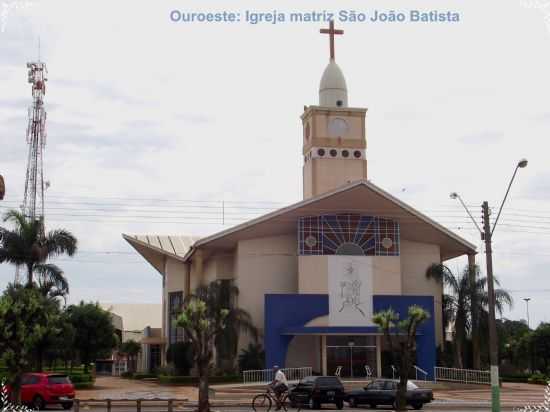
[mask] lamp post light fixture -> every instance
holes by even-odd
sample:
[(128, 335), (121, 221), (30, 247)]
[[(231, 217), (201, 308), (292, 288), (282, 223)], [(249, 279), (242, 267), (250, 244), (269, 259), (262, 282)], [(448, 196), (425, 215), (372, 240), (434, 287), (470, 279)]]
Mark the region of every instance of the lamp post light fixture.
[(500, 398), (499, 377), (497, 335), (495, 309), (495, 301), (493, 271), (492, 256), (492, 236), (513, 182), (519, 168), (525, 168), (528, 163), (527, 159), (521, 159), (517, 164), (508, 186), (503, 200), (492, 228), (490, 224), (490, 215), (488, 202), (484, 201), (482, 205), (483, 219), (483, 231), (479, 226), (457, 192), (450, 193), (451, 199), (458, 199), (474, 223), (481, 235), (481, 239), (485, 242), (486, 263), (488, 298), (489, 314), (489, 336), (490, 358), (490, 364), (492, 399), (492, 412), (500, 412)]

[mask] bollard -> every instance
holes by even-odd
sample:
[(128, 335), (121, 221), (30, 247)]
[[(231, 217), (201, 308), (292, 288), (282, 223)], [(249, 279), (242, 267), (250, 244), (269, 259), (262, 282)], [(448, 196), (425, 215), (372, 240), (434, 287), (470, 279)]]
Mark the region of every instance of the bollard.
[(111, 399), (107, 399), (107, 412), (111, 412)]
[(80, 410), (80, 401), (79, 399), (75, 399), (74, 404), (74, 412), (79, 412)]
[(173, 412), (173, 400), (171, 399), (168, 400), (168, 405), (167, 412)]
[(136, 402), (136, 412), (141, 412), (141, 399), (138, 399)]

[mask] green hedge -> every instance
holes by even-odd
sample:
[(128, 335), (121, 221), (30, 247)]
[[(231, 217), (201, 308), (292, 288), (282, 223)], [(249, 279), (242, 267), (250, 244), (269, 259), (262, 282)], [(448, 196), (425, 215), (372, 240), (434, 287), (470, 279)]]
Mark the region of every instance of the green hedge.
[(156, 378), (157, 376), (156, 374), (150, 373), (137, 373), (133, 375), (134, 380), (135, 379), (139, 379), (137, 380), (145, 379)]
[(502, 375), (501, 377), (501, 381), (505, 382), (522, 383), (527, 383), (531, 375), (530, 374), (516, 373), (518, 374)]
[(81, 383), (75, 383), (74, 385), (75, 389), (92, 389), (94, 386), (94, 382), (83, 382)]
[[(194, 376), (180, 376), (158, 375), (159, 383), (163, 384), (178, 385), (198, 385), (198, 377)], [(227, 376), (209, 376), (209, 384), (238, 383), (242, 382), (242, 377), (239, 375), (231, 375)]]
[(550, 379), (549, 377), (543, 374), (534, 374), (528, 379), (528, 383), (544, 385), (547, 385)]
[(70, 374), (69, 377), (70, 379), (74, 384), (81, 383), (93, 382), (93, 376), (90, 374), (80, 374), (76, 375)]

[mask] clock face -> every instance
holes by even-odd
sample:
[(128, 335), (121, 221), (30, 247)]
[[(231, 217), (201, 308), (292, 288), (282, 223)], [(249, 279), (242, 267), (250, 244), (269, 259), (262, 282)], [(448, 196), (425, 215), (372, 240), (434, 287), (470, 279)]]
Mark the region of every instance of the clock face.
[(334, 118), (329, 121), (328, 128), (328, 132), (330, 137), (339, 137), (344, 136), (348, 133), (349, 129), (348, 123), (344, 119), (340, 118)]

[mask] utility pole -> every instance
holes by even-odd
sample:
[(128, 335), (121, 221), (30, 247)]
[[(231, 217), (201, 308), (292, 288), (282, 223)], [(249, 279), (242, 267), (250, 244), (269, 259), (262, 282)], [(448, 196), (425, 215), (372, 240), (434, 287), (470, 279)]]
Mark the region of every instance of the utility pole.
[(492, 399), (492, 412), (500, 412), (499, 364), (498, 359), (497, 334), (495, 314), (495, 300), (493, 274), (492, 251), (492, 235), (490, 223), (489, 210), (488, 202), (484, 201), (482, 205), (483, 217), (483, 225), (484, 229), (482, 235), (485, 242), (486, 263), (489, 313), (489, 335), (490, 357), (490, 368)]
[(490, 368), (492, 395), (492, 412), (500, 412), (500, 401), (499, 370), (496, 322), (495, 311), (495, 302), (492, 255), (492, 237), (507, 198), (516, 175), (519, 168), (525, 168), (528, 163), (527, 159), (521, 159), (517, 164), (509, 184), (492, 228), (490, 224), (489, 209), (488, 202), (484, 201), (482, 205), (483, 231), (479, 226), (457, 192), (452, 192), (449, 196), (453, 199), (458, 199), (479, 231), (482, 239), (485, 243), (486, 261), (487, 280), (489, 315), (489, 336), (490, 358)]

